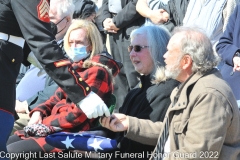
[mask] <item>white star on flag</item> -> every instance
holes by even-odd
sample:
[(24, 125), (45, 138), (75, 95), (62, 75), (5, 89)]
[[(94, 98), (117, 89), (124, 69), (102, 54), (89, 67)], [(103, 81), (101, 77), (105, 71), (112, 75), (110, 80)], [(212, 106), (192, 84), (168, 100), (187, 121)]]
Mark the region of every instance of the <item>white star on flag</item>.
[(97, 141), (95, 138), (92, 144), (89, 144), (89, 146), (93, 147), (96, 152), (97, 152), (97, 149), (103, 150), (100, 146), (100, 145), (103, 140)]
[(69, 139), (69, 137), (68, 135), (65, 141), (61, 141), (64, 145), (65, 143), (65, 145), (68, 150), (70, 146), (71, 147), (74, 148), (71, 143), (73, 143), (71, 142), (75, 139)]

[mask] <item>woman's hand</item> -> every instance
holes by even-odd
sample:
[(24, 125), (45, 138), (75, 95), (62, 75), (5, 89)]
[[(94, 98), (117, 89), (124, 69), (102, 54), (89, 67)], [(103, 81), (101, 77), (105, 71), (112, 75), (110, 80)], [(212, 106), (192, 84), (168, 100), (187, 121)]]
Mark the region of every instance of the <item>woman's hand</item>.
[(115, 132), (119, 132), (126, 131), (128, 129), (129, 125), (129, 121), (127, 116), (123, 114), (117, 113), (114, 114), (109, 117), (104, 117), (100, 119), (100, 122), (102, 126), (110, 130)]
[(37, 111), (33, 112), (33, 113), (31, 117), (29, 123), (28, 121), (28, 125), (37, 124), (41, 124), (42, 122), (42, 116), (40, 111)]

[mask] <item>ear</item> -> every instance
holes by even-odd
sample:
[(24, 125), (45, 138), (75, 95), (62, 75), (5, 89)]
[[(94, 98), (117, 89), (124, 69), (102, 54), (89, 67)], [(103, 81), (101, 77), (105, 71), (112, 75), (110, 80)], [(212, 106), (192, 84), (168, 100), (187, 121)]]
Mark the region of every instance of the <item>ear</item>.
[(90, 44), (86, 49), (88, 53), (92, 51), (92, 46)]
[(190, 55), (187, 54), (183, 56), (185, 57), (182, 58), (182, 63), (181, 61), (182, 65), (182, 69), (186, 70), (187, 69), (191, 68), (192, 66), (192, 59)]
[(71, 19), (68, 15), (66, 18), (67, 22), (71, 22)]

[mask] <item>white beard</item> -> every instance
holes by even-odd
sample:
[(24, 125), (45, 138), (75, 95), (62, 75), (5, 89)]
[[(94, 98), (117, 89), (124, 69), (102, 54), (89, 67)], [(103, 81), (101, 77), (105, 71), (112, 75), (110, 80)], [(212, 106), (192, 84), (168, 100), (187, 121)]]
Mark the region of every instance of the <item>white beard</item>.
[(172, 79), (176, 79), (179, 75), (181, 71), (180, 67), (179, 69), (179, 64), (175, 64), (165, 69), (165, 75), (167, 79), (171, 78)]

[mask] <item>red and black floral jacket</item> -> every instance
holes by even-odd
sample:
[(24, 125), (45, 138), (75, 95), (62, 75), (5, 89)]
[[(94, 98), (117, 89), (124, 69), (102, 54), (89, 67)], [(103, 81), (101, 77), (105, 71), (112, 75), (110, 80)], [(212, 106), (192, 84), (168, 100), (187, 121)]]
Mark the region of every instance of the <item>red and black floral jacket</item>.
[[(50, 99), (43, 103), (38, 106), (30, 112), (30, 117), (34, 111), (40, 111), (43, 116), (43, 121), (42, 123), (48, 126), (59, 127), (64, 131), (72, 132), (76, 132), (88, 130), (93, 124), (94, 119), (88, 119), (81, 109), (74, 104), (67, 96), (65, 92), (60, 88), (58, 88), (55, 93)], [(81, 76), (84, 81), (91, 87), (92, 91), (102, 98), (106, 104), (111, 95), (113, 91), (113, 77), (118, 74), (122, 66), (122, 64), (112, 59), (112, 57), (106, 53), (102, 53), (93, 57), (91, 60), (87, 60), (72, 64), (72, 65)], [(23, 130), (15, 131), (15, 135), (18, 135), (22, 140), (30, 139), (34, 140), (42, 149), (45, 152), (59, 152), (63, 149), (56, 148), (51, 146), (47, 144), (44, 137), (28, 137)]]
[[(39, 111), (43, 114), (43, 121), (42, 123), (48, 126), (60, 127), (65, 131), (76, 131), (87, 130), (91, 127), (92, 123), (95, 119), (88, 119), (79, 107), (78, 107), (68, 98), (66, 93), (59, 87), (51, 98), (44, 103), (41, 104), (34, 109), (30, 113), (30, 117), (34, 111)], [(118, 62), (117, 62), (110, 57), (104, 54), (100, 54), (95, 56), (90, 60), (81, 61), (72, 65), (75, 70), (79, 73), (82, 78), (82, 80), (86, 82), (97, 95), (102, 98), (106, 104), (111, 95), (113, 91), (113, 77), (117, 75), (121, 67)]]

